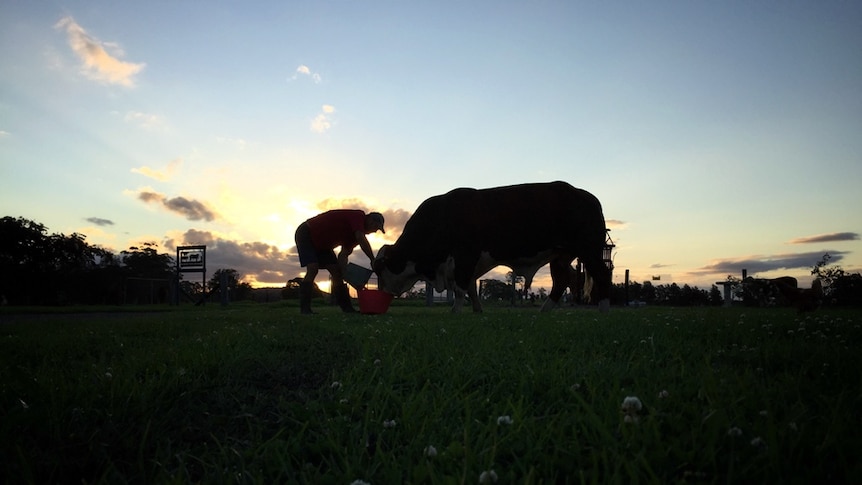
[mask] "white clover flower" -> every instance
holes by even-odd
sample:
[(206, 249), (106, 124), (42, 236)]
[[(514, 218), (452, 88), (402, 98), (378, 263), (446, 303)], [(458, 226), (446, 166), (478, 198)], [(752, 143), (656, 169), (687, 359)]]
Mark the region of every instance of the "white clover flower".
[(735, 427), (732, 427), (728, 430), (727, 435), (733, 437), (737, 437), (742, 435), (742, 431), (740, 428), (733, 426)]
[(342, 387), (342, 383), (339, 381), (333, 381), (330, 386), (330, 388), (335, 389), (341, 389)]
[(384, 420), (383, 423), (384, 428), (393, 428), (397, 426), (397, 422), (393, 419), (394, 420)]
[(490, 470), (484, 471), (480, 474), (479, 479), (479, 483), (481, 484), (496, 483), (498, 479), (496, 472), (492, 469)]
[(423, 454), (427, 457), (429, 458), (433, 458), (437, 456), (437, 451), (435, 447), (431, 445), (429, 445), (423, 450)]
[(629, 396), (624, 399), (622, 406), (623, 411), (640, 411), (642, 408), (642, 403), (638, 397), (634, 396)]
[(376, 360), (372, 363), (376, 366), (382, 365), (381, 364), (381, 360), (379, 359), (374, 359)]
[(358, 479), (351, 482), (350, 485), (372, 485), (368, 482), (366, 482)]
[(667, 390), (663, 390), (659, 392), (658, 397), (660, 399), (664, 399), (668, 397), (669, 397), (669, 393)]
[(758, 437), (753, 438), (750, 443), (753, 447), (761, 449), (766, 449), (767, 447), (765, 440), (758, 436)]
[(639, 419), (638, 413), (639, 414), (643, 407), (642, 403), (638, 397), (634, 396), (627, 396), (624, 400), (621, 406), (622, 411), (624, 415), (624, 423), (637, 423)]
[(514, 420), (508, 415), (502, 415), (504, 416), (499, 416), (497, 419), (497, 424), (500, 425), (509, 425), (513, 424)]

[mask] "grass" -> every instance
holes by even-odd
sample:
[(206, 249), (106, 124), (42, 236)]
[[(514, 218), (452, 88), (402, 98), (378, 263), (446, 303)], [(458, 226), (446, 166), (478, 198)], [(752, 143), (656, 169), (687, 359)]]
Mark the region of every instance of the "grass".
[[(394, 306), (385, 316), (343, 315), (334, 308), (317, 306), (318, 316), (299, 316), (297, 307), (283, 304), (180, 307), (166, 312), (21, 316), (4, 313), (0, 331), (0, 465), (9, 483), (352, 483), (476, 483), (494, 473), (500, 483), (853, 483), (862, 480), (862, 468), (856, 456), (862, 448), (862, 311), (826, 310), (801, 316), (784, 309), (615, 309), (610, 313), (562, 309), (543, 315), (535, 309), (487, 308), (483, 315), (452, 315), (443, 307)], [(637, 396), (644, 406), (627, 420), (620, 407), (627, 396)]]

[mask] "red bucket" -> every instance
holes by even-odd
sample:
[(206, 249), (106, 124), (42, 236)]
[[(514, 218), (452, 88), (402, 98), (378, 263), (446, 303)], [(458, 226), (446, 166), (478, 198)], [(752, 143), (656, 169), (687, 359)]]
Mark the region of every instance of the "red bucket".
[(358, 290), (358, 296), (360, 312), (364, 314), (381, 314), (387, 311), (394, 295), (381, 290), (366, 289)]

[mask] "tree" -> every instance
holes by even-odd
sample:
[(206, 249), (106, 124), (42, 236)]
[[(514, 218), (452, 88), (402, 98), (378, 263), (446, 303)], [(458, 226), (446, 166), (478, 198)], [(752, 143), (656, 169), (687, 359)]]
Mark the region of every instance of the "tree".
[[(124, 267), (124, 290), (123, 303), (165, 303), (169, 301), (173, 282), (176, 281), (176, 274), (175, 259), (167, 253), (159, 254), (157, 250), (158, 245), (153, 242), (147, 242), (138, 247), (132, 247), (120, 253)], [(180, 288), (188, 295), (196, 295), (194, 291), (200, 284), (181, 284)]]
[(821, 259), (812, 269), (811, 274), (820, 280), (826, 301), (839, 305), (852, 305), (857, 306), (862, 305), (862, 275), (858, 274), (847, 274), (841, 266), (835, 265), (828, 266), (829, 262), (832, 258), (827, 252)]
[(230, 292), (232, 300), (242, 300), (250, 297), (252, 288), (249, 283), (241, 281), (239, 274), (235, 269), (217, 269), (208, 283), (208, 288), (213, 289), (217, 288), (221, 289), (222, 277), (226, 278), (227, 290)]
[(0, 273), (3, 277), (0, 281), (0, 293), (11, 304), (52, 304), (85, 303), (98, 299), (95, 294), (102, 287), (93, 285), (94, 273), (99, 268), (108, 268), (115, 259), (108, 251), (87, 244), (85, 236), (75, 233), (70, 236), (59, 234), (48, 235), (45, 226), (21, 217), (15, 218), (6, 216), (0, 219)]
[(631, 281), (629, 285), (627, 292), (627, 297), (629, 301), (643, 301), (642, 293), (643, 285), (637, 282)]
[(821, 260), (815, 264), (811, 271), (811, 274), (821, 281), (821, 282), (825, 296), (830, 296), (834, 289), (834, 283), (839, 279), (845, 276), (845, 272), (840, 266), (836, 265), (828, 266), (829, 262), (832, 258), (829, 253), (825, 253)]
[(490, 301), (496, 301), (511, 300), (512, 296), (512, 286), (499, 280), (490, 279), (488, 280), (482, 280), (480, 299)]
[(643, 302), (650, 304), (656, 302), (656, 293), (655, 288), (651, 281), (645, 281), (642, 286), (641, 291), (641, 298)]
[(48, 244), (45, 226), (23, 218), (7, 217), (0, 218), (0, 267), (3, 277), (0, 281), (0, 298), (11, 304), (31, 304), (38, 303), (38, 294), (37, 287), (40, 277), (46, 275), (49, 269), (44, 255), (48, 253)]
[(175, 259), (168, 254), (159, 254), (156, 248), (158, 247), (157, 243), (151, 242), (142, 243), (142, 247), (131, 247), (127, 250), (121, 252), (123, 264), (128, 268), (132, 276), (147, 278), (169, 278), (175, 274)]
[(48, 239), (45, 226), (21, 217), (15, 218), (7, 216), (0, 219), (0, 263), (5, 269), (17, 266), (29, 265), (32, 269), (44, 262), (44, 256), (48, 251)]
[[(299, 293), (300, 283), (303, 281), (303, 277), (297, 277), (287, 281), (285, 287), (282, 291), (282, 299), (299, 299)], [(313, 297), (317, 298), (325, 296), (324, 294), (315, 281), (313, 285)]]
[(723, 296), (717, 285), (713, 284), (710, 289), (709, 294), (709, 304), (713, 306), (721, 306), (723, 303)]

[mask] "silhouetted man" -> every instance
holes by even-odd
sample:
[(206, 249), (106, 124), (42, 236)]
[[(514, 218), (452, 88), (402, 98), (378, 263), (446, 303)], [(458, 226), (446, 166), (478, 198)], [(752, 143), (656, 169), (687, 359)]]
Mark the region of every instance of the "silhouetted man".
[[(383, 215), (377, 212), (365, 213), (361, 210), (338, 209), (328, 211), (305, 221), (296, 230), (295, 239), (301, 266), (306, 268), (306, 274), (300, 285), (300, 310), (302, 314), (311, 314), (311, 300), (315, 278), (321, 266), (330, 272), (332, 283), (332, 292), (342, 310), (347, 313), (356, 312), (351, 303), (347, 287), (342, 278), (348, 262), (348, 258), (357, 243), (373, 265), (374, 255), (366, 236), (379, 230), (385, 234)], [(342, 247), (337, 257), (333, 249), (338, 246)]]

